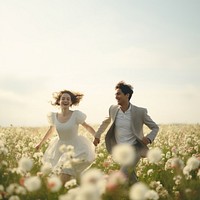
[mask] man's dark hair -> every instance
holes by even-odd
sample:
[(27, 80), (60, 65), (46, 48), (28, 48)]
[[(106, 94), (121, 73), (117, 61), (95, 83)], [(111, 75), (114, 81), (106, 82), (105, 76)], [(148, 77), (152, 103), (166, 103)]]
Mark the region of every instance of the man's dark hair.
[(130, 84), (126, 84), (124, 81), (120, 81), (115, 87), (115, 89), (121, 89), (121, 90), (125, 95), (128, 94), (129, 94), (129, 101), (131, 99), (133, 92), (133, 88)]

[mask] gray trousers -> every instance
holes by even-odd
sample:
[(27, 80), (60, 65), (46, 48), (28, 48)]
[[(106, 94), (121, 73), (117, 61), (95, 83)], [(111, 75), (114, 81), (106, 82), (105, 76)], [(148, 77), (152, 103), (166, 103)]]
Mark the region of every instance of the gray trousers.
[(137, 144), (132, 146), (134, 147), (136, 151), (136, 155), (135, 159), (131, 165), (125, 166), (121, 166), (120, 171), (122, 171), (128, 179), (129, 184), (131, 185), (137, 182), (138, 182), (138, 180), (137, 176), (135, 172), (135, 169), (141, 157), (140, 150), (140, 146), (139, 148)]

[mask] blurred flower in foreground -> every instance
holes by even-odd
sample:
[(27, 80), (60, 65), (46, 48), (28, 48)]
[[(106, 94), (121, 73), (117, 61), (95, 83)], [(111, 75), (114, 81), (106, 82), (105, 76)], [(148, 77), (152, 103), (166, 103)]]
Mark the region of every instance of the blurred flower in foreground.
[(187, 166), (189, 167), (190, 171), (193, 170), (197, 169), (200, 165), (200, 161), (197, 159), (199, 158), (197, 158), (193, 156), (194, 157), (190, 157), (187, 161)]
[(130, 189), (129, 196), (131, 200), (158, 200), (159, 198), (159, 197), (158, 193), (154, 190), (150, 190), (147, 185), (141, 182), (138, 182), (134, 184)]
[(89, 184), (90, 185), (85, 185), (80, 187), (79, 190), (78, 194), (77, 192), (76, 200), (101, 200), (101, 197), (98, 189), (95, 185)]
[(64, 186), (66, 189), (69, 189), (75, 186), (77, 186), (77, 182), (76, 179), (72, 179), (68, 181), (67, 181)]
[(98, 189), (95, 185), (91, 184), (87, 184), (85, 185), (71, 189), (65, 194), (59, 196), (59, 200), (101, 200), (101, 199)]
[(7, 194), (11, 195), (14, 194), (20, 194), (25, 195), (26, 193), (26, 189), (18, 184), (17, 183), (13, 183), (9, 185), (6, 189)]
[(199, 168), (197, 175), (200, 179), (200, 170)]
[(179, 158), (172, 158), (171, 163), (171, 167), (177, 169), (183, 169), (184, 167), (184, 162)]
[(24, 172), (27, 172), (31, 170), (33, 166), (33, 160), (29, 158), (23, 157), (19, 160), (18, 164), (18, 168)]
[(170, 158), (170, 160), (169, 158), (165, 164), (165, 170), (171, 169), (182, 170), (184, 167), (184, 162), (179, 158)]
[(51, 163), (45, 162), (47, 163), (44, 163), (41, 167), (41, 171), (43, 175), (49, 175), (47, 174), (51, 173), (52, 169), (52, 167)]
[(122, 165), (128, 165), (132, 163), (133, 163), (133, 162), (135, 158), (135, 151), (134, 147), (128, 144), (119, 144), (115, 146), (114, 147), (112, 151), (113, 160), (119, 164)]
[(186, 166), (183, 168), (183, 173), (188, 181), (190, 179), (193, 177), (190, 175), (190, 173), (193, 169), (194, 170), (198, 169), (200, 165), (200, 163), (199, 159), (193, 156), (191, 157), (187, 160)]
[(90, 184), (90, 183), (95, 184), (100, 180), (102, 179), (104, 175), (101, 171), (101, 170), (94, 168), (92, 168), (88, 170), (83, 173), (81, 177), (81, 185)]
[(62, 182), (59, 177), (55, 176), (51, 177), (50, 176), (47, 180), (47, 186), (50, 190), (52, 192), (58, 192), (62, 186)]
[(10, 196), (8, 200), (20, 200), (19, 196), (15, 195), (12, 195), (11, 198)]
[(191, 174), (190, 176), (190, 171), (191, 171), (189, 167), (186, 165), (183, 169), (183, 173), (186, 177), (187, 180), (192, 178)]
[(88, 170), (83, 173), (81, 177), (81, 187), (88, 185), (90, 185), (94, 186), (98, 189), (98, 193), (101, 194), (105, 192), (106, 182), (105, 176), (101, 170), (94, 168), (92, 168)]
[(150, 163), (157, 163), (161, 160), (162, 156), (162, 152), (157, 146), (156, 148), (150, 149), (147, 154), (147, 159), (148, 159)]
[(2, 185), (0, 185), (0, 192), (4, 191), (4, 186)]
[(80, 188), (78, 187), (71, 189), (65, 194), (60, 195), (58, 199), (59, 200), (75, 200), (80, 190)]
[(158, 200), (159, 198), (159, 197), (158, 193), (154, 190), (148, 190), (145, 195), (146, 199), (151, 200)]
[(145, 196), (148, 190), (148, 189), (147, 185), (141, 182), (138, 182), (136, 183), (132, 186), (131, 186), (129, 194), (130, 199), (133, 200), (145, 200), (146, 198)]
[(116, 171), (112, 173), (108, 176), (106, 187), (106, 189), (109, 191), (115, 191), (117, 189), (119, 188), (117, 187), (125, 183), (127, 180), (126, 176), (120, 171)]
[(39, 177), (35, 176), (27, 178), (26, 178), (24, 182), (24, 186), (26, 187), (29, 192), (38, 191), (36, 190), (40, 189), (41, 185), (41, 179)]

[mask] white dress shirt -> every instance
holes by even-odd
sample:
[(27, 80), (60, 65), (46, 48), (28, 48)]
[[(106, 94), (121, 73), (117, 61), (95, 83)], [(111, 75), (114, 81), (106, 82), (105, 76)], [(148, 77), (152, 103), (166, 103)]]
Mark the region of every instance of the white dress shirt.
[(134, 144), (136, 142), (136, 138), (133, 133), (131, 127), (131, 119), (132, 121), (131, 112), (131, 106), (129, 106), (128, 110), (124, 112), (120, 109), (119, 110), (116, 117), (115, 122), (115, 134), (116, 142), (119, 143), (123, 143)]

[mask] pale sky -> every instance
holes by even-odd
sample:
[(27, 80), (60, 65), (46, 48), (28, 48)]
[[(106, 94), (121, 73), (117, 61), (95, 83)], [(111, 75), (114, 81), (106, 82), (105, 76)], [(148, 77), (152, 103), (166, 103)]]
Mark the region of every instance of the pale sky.
[(130, 102), (138, 106), (147, 108), (152, 119), (159, 124), (168, 123), (200, 123), (200, 11), (200, 0), (194, 0), (59, 0), (0, 0), (0, 126), (8, 126), (12, 124), (16, 126), (44, 126), (48, 125), (46, 116), (48, 112), (57, 110), (48, 102), (52, 99), (52, 92), (68, 89), (84, 93), (84, 98), (78, 107), (72, 107), (86, 113), (87, 117), (86, 122), (99, 124), (108, 114), (109, 105), (116, 103), (115, 96), (115, 85), (122, 80), (134, 86), (134, 94)]

